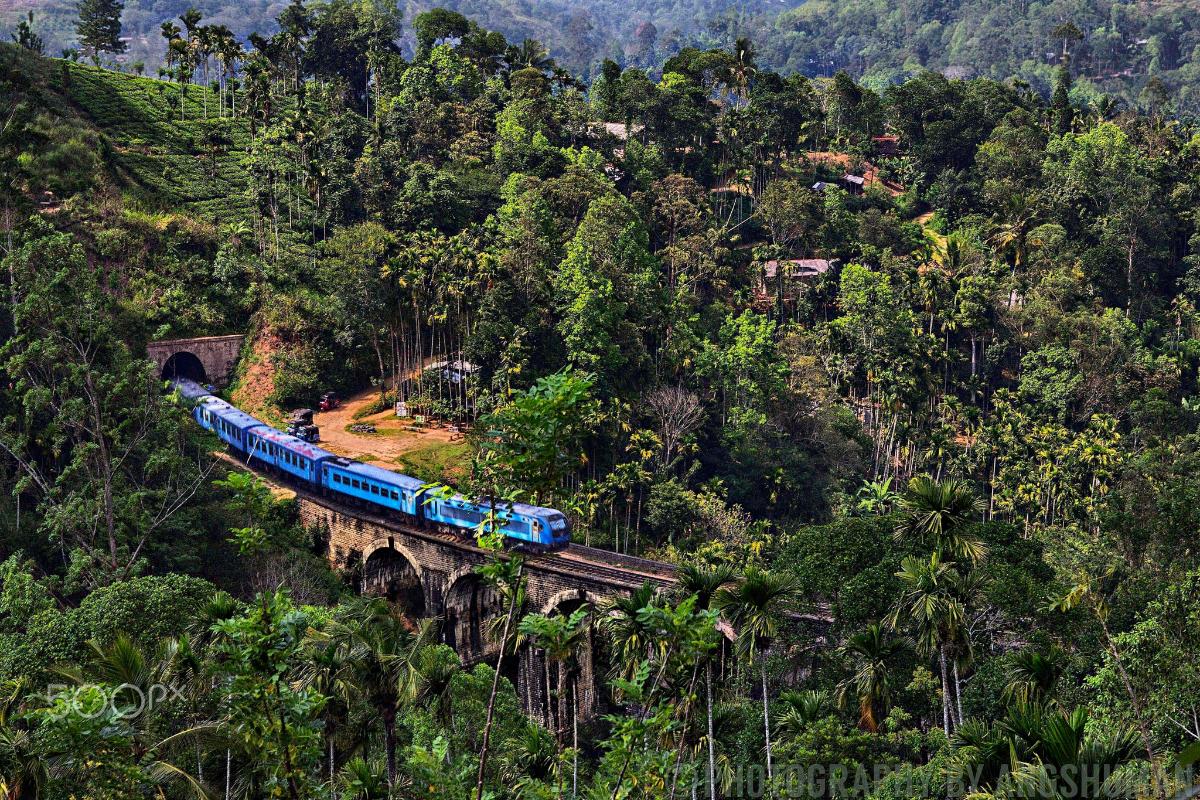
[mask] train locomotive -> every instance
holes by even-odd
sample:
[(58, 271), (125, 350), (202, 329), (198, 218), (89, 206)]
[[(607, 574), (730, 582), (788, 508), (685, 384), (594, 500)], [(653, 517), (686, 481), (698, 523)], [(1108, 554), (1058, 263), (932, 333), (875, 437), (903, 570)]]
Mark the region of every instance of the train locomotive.
[(193, 404), (192, 415), (199, 425), (217, 435), (250, 466), (261, 465), (319, 493), (345, 498), (417, 526), (445, 528), (469, 537), (490, 512), (495, 514), (497, 526), (512, 546), (538, 550), (564, 548), (570, 541), (570, 525), (562, 513), (554, 509), (516, 503), (492, 503), (455, 494), (447, 496), (435, 491), (416, 478), (342, 457), (276, 429), (215, 396), (193, 381), (178, 379), (173, 382), (180, 395)]

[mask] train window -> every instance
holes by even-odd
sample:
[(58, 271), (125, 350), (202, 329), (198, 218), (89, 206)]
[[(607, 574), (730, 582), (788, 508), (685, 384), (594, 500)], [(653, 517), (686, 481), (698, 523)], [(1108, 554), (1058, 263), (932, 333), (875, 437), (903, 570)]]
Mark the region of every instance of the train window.
[(399, 500), (399, 495), (397, 491), (395, 490), (391, 490), (390, 494), (392, 500)]
[(352, 487), (356, 489), (360, 489), (361, 488), (360, 481), (356, 479), (352, 479), (351, 484), (352, 482)]
[(375, 485), (371, 485), (371, 492), (376, 495), (379, 495), (380, 491), (379, 492), (379, 487)]

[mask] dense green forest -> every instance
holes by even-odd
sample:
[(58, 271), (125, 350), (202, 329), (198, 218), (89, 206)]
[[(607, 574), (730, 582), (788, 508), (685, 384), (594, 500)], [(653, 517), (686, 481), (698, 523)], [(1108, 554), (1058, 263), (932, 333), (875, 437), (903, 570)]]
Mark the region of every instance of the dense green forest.
[[(1086, 40), (1029, 33), (1029, 47), (1059, 53), (1049, 94), (1015, 81), (953, 80), (926, 70), (888, 84), (774, 72), (757, 54), (782, 53), (783, 13), (758, 46), (685, 47), (651, 71), (607, 60), (585, 84), (531, 40), (520, 43), (443, 8), (414, 15), (338, 0), (310, 8), (294, 2), (247, 44), (216, 17), (163, 18), (170, 82), (0, 44), (0, 274), (5, 282), (0, 397), (0, 790), (7, 798), (830, 798), (1168, 798), (1192, 787), (1200, 700), (1200, 481), (1200, 130), (1172, 112), (1170, 86), (1155, 85), (1143, 111), (1098, 95), (1080, 103), (1081, 74), (1112, 68)], [(577, 542), (678, 564), (679, 584), (548, 616), (526, 603), (521, 558), (478, 531), (494, 554), (480, 573), (507, 610), (489, 628), (507, 659), (530, 647), (543, 655), (556, 714), (548, 728), (526, 718), (505, 669), (462, 664), (433, 621), (358, 591), (361, 575), (332, 572), (320, 536), (260, 480), (222, 461), (145, 354), (151, 339), (248, 332), (231, 398), (271, 419), (327, 390), (378, 389), (382, 407), (401, 397), (422, 414), (473, 426), (457, 488), (561, 508)], [(579, 647), (590, 636), (599, 652), (602, 716), (578, 720)], [(423, 368), (435, 357), (477, 365), (464, 385)], [(1147, 26), (1171, 7), (1122, 7), (1121, 25)], [(1190, 46), (1181, 16), (1175, 69), (1185, 70)]]
[[(930, 69), (961, 77), (1020, 78), (1049, 98), (1055, 65), (1062, 50), (1061, 28), (1071, 24), (1082, 37), (1069, 39), (1080, 79), (1074, 90), (1076, 103), (1093, 102), (1107, 94), (1134, 108), (1147, 109), (1155, 100), (1145, 92), (1152, 76), (1164, 83), (1180, 115), (1200, 112), (1200, 74), (1200, 11), (1192, 1), (1064, 0), (1031, 3), (1024, 0), (904, 0), (895, 3), (882, 0), (798, 0), (730, 2), (726, 0), (637, 0), (633, 2), (558, 0), (450, 0), (444, 5), (517, 43), (529, 37), (544, 43), (553, 57), (586, 83), (597, 77), (603, 60), (656, 71), (683, 47), (731, 48), (738, 37), (750, 38), (758, 48), (758, 65), (777, 71), (827, 78), (842, 69), (878, 89)], [(273, 33), (285, 0), (260, 0), (235, 4), (214, 0), (128, 0), (123, 19), (130, 49), (125, 64), (142, 63), (152, 74), (162, 63), (166, 47), (158, 26), (194, 5), (211, 21), (226, 25), (241, 38), (254, 31)], [(32, 7), (52, 55), (75, 45), (75, 3), (62, 0), (46, 3), (19, 0), (0, 8), (0, 27), (12, 26)], [(408, 18), (435, 6), (427, 0), (408, 0), (397, 5)], [(401, 40), (410, 57), (417, 43), (410, 34)]]

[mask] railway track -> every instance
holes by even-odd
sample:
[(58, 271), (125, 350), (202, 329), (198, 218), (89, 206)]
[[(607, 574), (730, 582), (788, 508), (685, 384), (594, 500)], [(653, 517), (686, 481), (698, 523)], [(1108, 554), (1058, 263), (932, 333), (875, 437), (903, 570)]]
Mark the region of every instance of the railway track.
[[(677, 569), (674, 565), (573, 543), (562, 550), (536, 553), (527, 556), (527, 565), (537, 569), (597, 582), (633, 592), (647, 582), (662, 590), (675, 584)], [(239, 468), (257, 474), (272, 485), (289, 490), (298, 496), (406, 535), (445, 545), (483, 557), (488, 553), (472, 541), (447, 531), (413, 526), (369, 510), (315, 494), (293, 483), (253, 468), (226, 453), (217, 453), (218, 457)], [(819, 604), (810, 610), (788, 614), (794, 620), (828, 626), (834, 619), (827, 604)]]
[[(571, 543), (564, 550), (536, 553), (528, 556), (526, 564), (537, 568), (600, 582), (629, 590), (638, 588), (647, 581), (662, 589), (674, 583), (675, 566), (669, 564)], [(221, 452), (217, 456), (232, 465), (255, 474), (276, 487), (290, 491), (297, 496), (370, 522), (383, 528), (395, 530), (409, 536), (447, 545), (482, 556), (487, 552), (470, 540), (444, 530), (416, 527), (365, 508), (334, 500), (314, 493), (296, 483), (252, 467), (227, 453)]]

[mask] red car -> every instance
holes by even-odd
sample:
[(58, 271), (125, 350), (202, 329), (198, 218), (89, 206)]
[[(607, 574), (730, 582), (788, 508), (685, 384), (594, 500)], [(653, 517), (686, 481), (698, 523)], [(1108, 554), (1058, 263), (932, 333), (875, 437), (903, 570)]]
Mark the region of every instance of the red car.
[(329, 411), (338, 408), (340, 405), (340, 401), (336, 393), (332, 392), (326, 392), (321, 396), (318, 407), (322, 411)]

